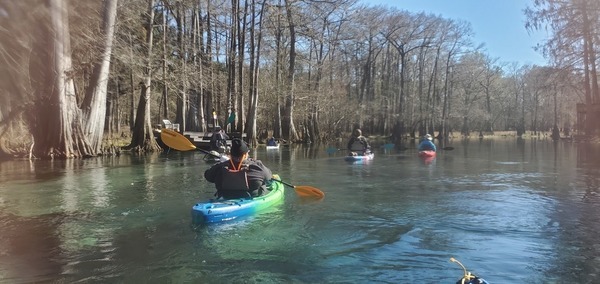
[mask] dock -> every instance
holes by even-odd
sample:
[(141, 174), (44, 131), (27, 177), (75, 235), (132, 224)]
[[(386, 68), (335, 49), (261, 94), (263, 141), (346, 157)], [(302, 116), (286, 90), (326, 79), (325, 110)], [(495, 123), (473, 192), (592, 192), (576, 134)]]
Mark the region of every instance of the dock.
[[(166, 149), (168, 146), (164, 145), (160, 139), (160, 129), (163, 128), (171, 129), (181, 133), (184, 136), (198, 148), (206, 150), (210, 150), (210, 140), (214, 132), (201, 132), (185, 131), (181, 132), (179, 128), (180, 125), (176, 123), (172, 123), (167, 119), (163, 119), (162, 122), (164, 123), (155, 125), (155, 132), (154, 130), (155, 137), (160, 146)], [(227, 144), (230, 148), (231, 144), (231, 139), (238, 138), (244, 139), (248, 136), (244, 133), (238, 132), (229, 132), (231, 133), (226, 133), (230, 139), (227, 140)], [(213, 126), (209, 124), (209, 130)]]
[[(191, 142), (198, 148), (206, 150), (210, 150), (210, 140), (214, 132), (198, 132), (184, 131), (182, 134)], [(246, 133), (235, 132), (230, 133), (225, 133), (230, 137), (227, 141), (227, 145), (231, 147), (231, 139), (238, 138), (246, 137)]]

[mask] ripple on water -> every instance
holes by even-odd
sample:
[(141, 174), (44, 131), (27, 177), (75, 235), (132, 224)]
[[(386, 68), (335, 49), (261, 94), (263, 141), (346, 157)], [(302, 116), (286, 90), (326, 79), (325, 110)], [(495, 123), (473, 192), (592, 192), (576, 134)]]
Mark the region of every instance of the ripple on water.
[[(485, 258), (488, 265), (482, 265), (481, 271), (491, 278), (503, 279), (501, 275), (495, 275), (494, 271), (500, 269), (504, 271), (513, 271), (516, 276), (526, 278), (530, 270), (544, 270), (545, 264), (536, 260), (554, 257), (553, 242), (546, 237), (549, 230), (556, 231), (555, 221), (550, 219), (551, 214), (555, 209), (556, 203), (554, 199), (542, 195), (538, 192), (526, 187), (513, 187), (503, 184), (492, 184), (491, 188), (483, 190), (466, 190), (452, 192), (440, 210), (432, 220), (439, 220), (430, 225), (448, 237), (450, 251), (455, 250), (457, 255), (468, 255), (469, 261), (476, 262), (478, 258)], [(490, 263), (496, 263), (497, 268), (491, 267)], [(515, 261), (515, 255), (519, 255), (519, 261)], [(455, 212), (450, 215), (446, 212)], [(505, 261), (511, 259), (509, 263)]]

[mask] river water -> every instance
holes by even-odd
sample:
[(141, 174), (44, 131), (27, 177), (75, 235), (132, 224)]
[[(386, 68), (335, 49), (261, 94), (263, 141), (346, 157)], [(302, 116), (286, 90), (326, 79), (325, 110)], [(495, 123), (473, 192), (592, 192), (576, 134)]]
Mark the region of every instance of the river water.
[(0, 163), (0, 283), (372, 283), (454, 283), (463, 275), (462, 268), (448, 259), (454, 257), (464, 264), (468, 270), (492, 283), (600, 283), (600, 146), (529, 139), (453, 140), (453, 150), (442, 150), (432, 162), (421, 160), (413, 149), (402, 151), (377, 148), (375, 159), (366, 164), (352, 164), (343, 160), (344, 151), (328, 154), (325, 146), (285, 147), (275, 151), (258, 148), (250, 152), (290, 184), (315, 186), (326, 193), (321, 201), (304, 200), (287, 187), (284, 202), (248, 218), (214, 225), (191, 225), (190, 209), (195, 202), (213, 197), (213, 185), (203, 180), (203, 172), (209, 166), (201, 152), (172, 152), (146, 156), (124, 156), (64, 161), (13, 161)]

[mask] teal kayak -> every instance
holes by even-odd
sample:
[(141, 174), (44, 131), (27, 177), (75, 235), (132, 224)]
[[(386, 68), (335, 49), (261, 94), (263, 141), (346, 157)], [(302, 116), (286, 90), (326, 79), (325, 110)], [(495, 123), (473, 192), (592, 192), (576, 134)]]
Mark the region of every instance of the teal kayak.
[(344, 159), (349, 162), (358, 163), (366, 162), (371, 160), (374, 158), (374, 154), (375, 153), (371, 152), (363, 155), (346, 155)]
[[(213, 223), (226, 221), (249, 215), (251, 215), (277, 204), (283, 200), (284, 196), (284, 186), (282, 183), (273, 180), (268, 188), (270, 191), (268, 194), (252, 198), (224, 199), (213, 199), (195, 204), (192, 208), (192, 220), (194, 224), (203, 223)], [(277, 179), (280, 179), (276, 176), (273, 176)]]

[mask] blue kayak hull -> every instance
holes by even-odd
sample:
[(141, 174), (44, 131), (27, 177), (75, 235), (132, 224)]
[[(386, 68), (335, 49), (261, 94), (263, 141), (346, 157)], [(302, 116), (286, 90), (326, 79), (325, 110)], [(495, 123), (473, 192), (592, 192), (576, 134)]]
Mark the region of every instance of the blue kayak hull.
[(273, 181), (269, 187), (270, 191), (268, 194), (262, 196), (251, 198), (227, 199), (213, 199), (195, 204), (192, 208), (192, 220), (194, 224), (203, 223), (214, 223), (232, 220), (242, 217), (254, 214), (281, 202), (284, 197), (284, 187), (282, 183)]

